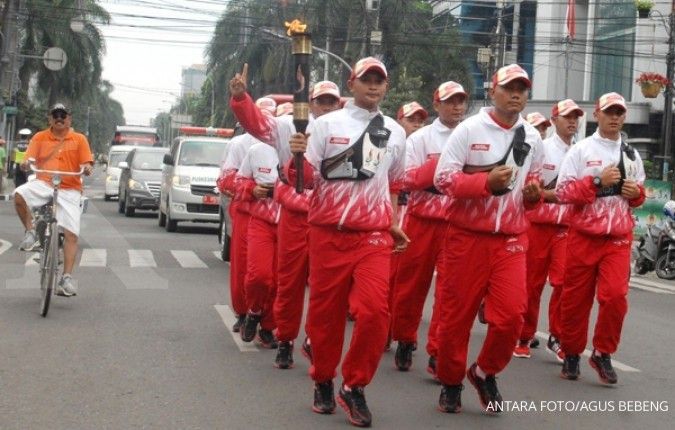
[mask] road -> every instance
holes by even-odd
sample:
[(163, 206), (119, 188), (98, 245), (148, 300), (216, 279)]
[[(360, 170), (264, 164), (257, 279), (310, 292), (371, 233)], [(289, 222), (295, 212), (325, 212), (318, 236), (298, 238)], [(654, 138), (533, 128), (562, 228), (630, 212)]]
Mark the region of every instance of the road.
[[(157, 226), (157, 218), (151, 213), (128, 219), (117, 213), (117, 202), (103, 202), (101, 171), (87, 184), (86, 193), (91, 199), (88, 213), (83, 215), (81, 267), (75, 272), (80, 292), (76, 298), (55, 298), (47, 319), (38, 316), (39, 298), (37, 270), (30, 257), (16, 250), (22, 236), (11, 202), (0, 202), (0, 429), (300, 429), (348, 429), (343, 411), (324, 417), (311, 412), (312, 384), (307, 375), (308, 364), (296, 349), (294, 369), (281, 371), (272, 367), (275, 352), (237, 343), (228, 328), (233, 321), (229, 311), (228, 264), (216, 258), (217, 240), (212, 226), (179, 225), (179, 233), (168, 233)], [(394, 370), (393, 351), (385, 353), (378, 373), (366, 393), (376, 429), (472, 428), (497, 429), (600, 429), (672, 429), (675, 384), (672, 369), (675, 298), (675, 284), (649, 278), (635, 279), (630, 290), (630, 307), (619, 352), (615, 356), (619, 377), (617, 387), (601, 386), (586, 360), (582, 360), (581, 379), (575, 382), (559, 379), (559, 366), (544, 349), (535, 350), (532, 359), (514, 359), (498, 381), (504, 399), (515, 401), (508, 412), (493, 418), (481, 412), (474, 389), (468, 385), (463, 393), (464, 411), (456, 416), (435, 411), (440, 389), (425, 373), (427, 356), (421, 347), (416, 353), (412, 370), (405, 373)], [(475, 325), (469, 357), (475, 357), (485, 334), (485, 326)], [(636, 405), (627, 401), (650, 402), (651, 411), (633, 412), (622, 410)], [(420, 333), (427, 333), (431, 306), (427, 303)], [(541, 326), (545, 331), (546, 322), (543, 314)]]

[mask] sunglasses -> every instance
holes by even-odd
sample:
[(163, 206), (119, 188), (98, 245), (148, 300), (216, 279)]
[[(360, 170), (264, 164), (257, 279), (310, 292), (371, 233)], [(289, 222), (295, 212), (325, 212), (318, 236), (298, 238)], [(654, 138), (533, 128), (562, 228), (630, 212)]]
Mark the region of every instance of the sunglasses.
[(52, 118), (57, 119), (65, 119), (68, 117), (68, 113), (61, 111), (56, 111), (51, 114)]

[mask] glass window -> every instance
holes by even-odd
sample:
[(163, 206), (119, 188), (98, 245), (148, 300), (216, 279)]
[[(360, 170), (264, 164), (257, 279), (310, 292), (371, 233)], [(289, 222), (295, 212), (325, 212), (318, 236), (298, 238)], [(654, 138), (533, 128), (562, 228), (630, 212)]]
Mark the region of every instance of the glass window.
[(109, 158), (108, 165), (112, 167), (118, 167), (119, 162), (125, 161), (128, 154), (127, 152), (112, 152)]
[(227, 141), (206, 141), (186, 140), (181, 145), (179, 157), (177, 164), (185, 166), (209, 166), (218, 167)]
[(133, 169), (144, 170), (162, 170), (164, 152), (136, 152), (136, 153), (133, 159), (132, 166)]

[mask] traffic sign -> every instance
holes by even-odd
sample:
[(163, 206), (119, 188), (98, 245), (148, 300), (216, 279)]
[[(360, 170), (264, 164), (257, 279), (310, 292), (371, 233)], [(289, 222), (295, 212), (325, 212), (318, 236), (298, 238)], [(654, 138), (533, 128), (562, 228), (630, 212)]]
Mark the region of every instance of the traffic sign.
[(67, 56), (64, 50), (58, 47), (50, 47), (44, 52), (43, 57), (43, 62), (45, 66), (50, 70), (55, 71), (61, 70), (67, 63)]

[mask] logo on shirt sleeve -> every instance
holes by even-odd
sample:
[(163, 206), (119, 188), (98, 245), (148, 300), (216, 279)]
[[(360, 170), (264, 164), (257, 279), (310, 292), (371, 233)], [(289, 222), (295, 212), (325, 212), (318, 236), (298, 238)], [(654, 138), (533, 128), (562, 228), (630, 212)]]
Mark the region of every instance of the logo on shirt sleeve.
[(271, 172), (271, 168), (263, 167), (259, 167), (258, 170), (258, 172), (266, 174), (269, 174)]
[(329, 141), (330, 144), (335, 144), (344, 145), (349, 144), (351, 138), (345, 137), (332, 136)]
[(543, 167), (543, 169), (550, 170), (555, 170), (555, 167), (557, 167), (553, 164), (544, 164)]
[(470, 145), (470, 150), (473, 151), (482, 151), (486, 152), (490, 150), (490, 144), (475, 143)]
[(590, 160), (586, 162), (586, 167), (593, 167), (602, 166), (602, 160)]

